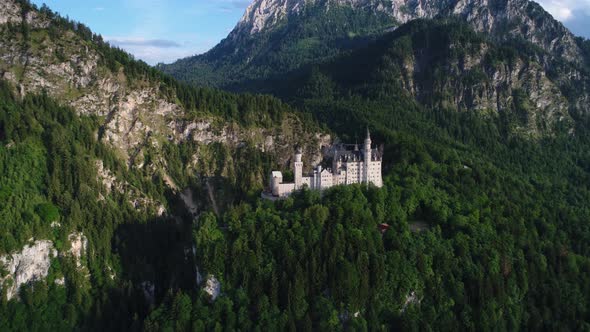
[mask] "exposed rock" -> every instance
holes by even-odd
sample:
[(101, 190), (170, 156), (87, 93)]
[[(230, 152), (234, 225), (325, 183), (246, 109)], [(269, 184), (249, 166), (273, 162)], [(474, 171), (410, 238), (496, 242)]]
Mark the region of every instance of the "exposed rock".
[(186, 207), (191, 215), (191, 216), (195, 217), (198, 215), (199, 209), (193, 198), (193, 192), (189, 187), (182, 192), (181, 191), (180, 196)]
[[(97, 173), (99, 178), (106, 190), (106, 194), (111, 194), (113, 191), (121, 194), (127, 194), (130, 198), (129, 203), (135, 208), (139, 210), (146, 211), (150, 209), (154, 209), (157, 216), (162, 216), (166, 213), (166, 209), (162, 203), (148, 197), (136, 188), (128, 183), (129, 182), (119, 180), (110, 170), (106, 168), (101, 160), (97, 160), (96, 163)], [(104, 200), (103, 196), (101, 200)]]
[(77, 267), (80, 268), (82, 265), (81, 261), (82, 257), (86, 254), (88, 246), (88, 241), (85, 235), (81, 233), (73, 233), (68, 236), (68, 240), (70, 241), (70, 245), (69, 254), (75, 258)]
[[(170, 141), (176, 143), (191, 140), (204, 144), (218, 143), (237, 147), (246, 142), (252, 142), (263, 151), (272, 150), (277, 144), (284, 145), (286, 140), (295, 145), (295, 140), (305, 142), (305, 137), (286, 135), (279, 139), (280, 131), (257, 128), (245, 129), (236, 124), (226, 123), (214, 129), (212, 124), (216, 121), (224, 123), (213, 117), (198, 119), (194, 121), (185, 121), (184, 110), (177, 102), (175, 96), (166, 96), (161, 93), (161, 83), (156, 81), (128, 80), (123, 70), (112, 72), (101, 63), (101, 55), (72, 31), (67, 31), (57, 40), (53, 40), (41, 33), (36, 42), (44, 46), (27, 49), (23, 49), (21, 40), (1, 31), (5, 28), (0, 24), (0, 68), (4, 74), (4, 78), (15, 85), (21, 94), (45, 91), (51, 96), (74, 108), (78, 114), (99, 116), (103, 123), (98, 138), (116, 149), (129, 167), (142, 168), (152, 166), (149, 172), (158, 172), (165, 169), (165, 161), (157, 158), (151, 161), (153, 165), (145, 165), (143, 158), (146, 149), (161, 150), (161, 141)], [(12, 0), (7, 0), (0, 12), (6, 17), (12, 17), (13, 12), (19, 13), (18, 5)], [(103, 174), (103, 179), (108, 190), (113, 190), (114, 180)], [(285, 125), (291, 125), (295, 118), (288, 117), (285, 121)], [(58, 51), (63, 54), (60, 58), (54, 54)], [(135, 203), (141, 205), (144, 200), (138, 199)]]
[(400, 313), (404, 313), (410, 305), (418, 305), (421, 303), (421, 299), (420, 299), (415, 291), (412, 291), (411, 293), (406, 296), (406, 299), (404, 303), (402, 308), (400, 309)]
[(0, 264), (9, 275), (0, 280), (0, 286), (7, 287), (6, 293), (9, 300), (16, 296), (21, 286), (46, 278), (49, 270), (51, 260), (57, 253), (51, 241), (43, 240), (39, 240), (30, 245), (25, 246), (21, 251), (4, 256), (0, 256)]
[(115, 280), (116, 276), (116, 274), (113, 270), (109, 265), (106, 265), (106, 270), (107, 274), (111, 280)]
[(17, 24), (24, 22), (34, 27), (45, 27), (49, 24), (48, 20), (40, 16), (37, 12), (33, 11), (27, 11), (24, 16), (24, 21), (23, 18), (23, 12), (22, 7), (18, 4), (12, 1), (5, 0), (0, 3), (0, 25), (8, 23)]
[[(129, 78), (124, 68), (114, 70), (106, 65), (98, 48), (90, 44), (73, 31), (61, 31), (58, 38), (40, 29), (51, 23), (40, 12), (32, 11), (27, 15), (32, 26), (31, 40), (25, 41), (22, 35), (9, 34), (6, 22), (17, 23), (22, 20), (22, 5), (14, 0), (4, 0), (0, 6), (0, 76), (14, 86), (20, 95), (45, 92), (64, 105), (72, 107), (79, 115), (94, 116), (98, 119), (100, 127), (96, 135), (97, 139), (110, 145), (130, 169), (141, 169), (147, 178), (167, 173), (167, 163), (162, 156), (163, 143), (170, 142), (177, 144), (190, 140), (197, 142), (201, 145), (223, 144), (233, 151), (247, 143), (279, 156), (280, 163), (287, 163), (292, 153), (292, 145), (313, 142), (312, 133), (303, 132), (300, 120), (292, 115), (286, 115), (284, 121), (272, 129), (258, 128), (245, 128), (236, 123), (231, 123), (212, 115), (187, 119), (187, 115), (174, 93), (157, 80), (138, 77)], [(98, 176), (106, 191), (99, 193), (97, 199), (102, 202), (112, 193), (126, 194), (129, 198), (129, 203), (139, 210), (150, 211), (159, 216), (166, 214), (165, 206), (147, 195), (106, 168), (101, 161), (97, 161)], [(197, 171), (199, 156), (195, 155), (191, 171)], [(312, 149), (310, 156), (319, 154), (319, 150)], [(196, 214), (194, 207), (189, 208)], [(146, 161), (148, 153), (151, 158)], [(297, 129), (283, 130), (292, 127)]]
[[(436, 50), (426, 48), (414, 49), (414, 56), (406, 58), (402, 71), (402, 84), (405, 90), (424, 103), (430, 103), (431, 97), (440, 91), (435, 90), (421, 79), (421, 65), (429, 65), (444, 66), (447, 73), (437, 84), (443, 86), (438, 88), (450, 92), (450, 104), (441, 106), (451, 106), (460, 111), (472, 110), (477, 111), (493, 111), (499, 113), (513, 108), (514, 94), (519, 91), (523, 93), (530, 103), (530, 111), (523, 115), (526, 119), (518, 130), (525, 134), (537, 136), (557, 123), (562, 123), (568, 128), (574, 123), (569, 113), (569, 103), (557, 84), (548, 78), (544, 68), (531, 62), (525, 62), (521, 59), (516, 59), (512, 64), (503, 63), (492, 65), (485, 61), (489, 49), (487, 44), (477, 45), (478, 50), (448, 63), (439, 64), (432, 64), (429, 59)], [(472, 84), (468, 79), (469, 75), (486, 77), (476, 84)]]
[[(555, 20), (541, 6), (534, 2), (526, 0), (505, 0), (501, 1), (475, 0), (394, 0), (386, 2), (379, 0), (255, 0), (247, 9), (243, 17), (230, 35), (230, 39), (240, 39), (242, 34), (251, 35), (269, 30), (284, 23), (289, 16), (302, 14), (304, 8), (319, 5), (324, 6), (326, 11), (335, 6), (345, 6), (384, 13), (391, 16), (399, 25), (418, 18), (433, 18), (441, 16), (457, 16), (463, 18), (474, 27), (476, 31), (491, 33), (501, 32), (500, 38), (515, 36), (522, 37), (541, 47), (556, 56), (560, 56), (570, 61), (579, 61), (581, 52), (574, 39), (573, 35), (559, 22)], [(511, 23), (515, 23), (508, 30), (506, 28)], [(545, 19), (539, 20), (539, 15)]]
[(64, 286), (65, 284), (65, 277), (60, 277), (62, 278), (55, 279), (55, 281), (54, 281), (56, 285)]
[(214, 275), (209, 275), (207, 278), (206, 283), (203, 289), (209, 296), (211, 301), (215, 301), (220, 294), (221, 292), (221, 284)]

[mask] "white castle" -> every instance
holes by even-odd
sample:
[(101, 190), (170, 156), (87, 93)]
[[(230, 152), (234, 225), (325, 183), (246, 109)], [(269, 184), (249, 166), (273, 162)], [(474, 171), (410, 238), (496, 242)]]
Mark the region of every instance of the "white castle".
[(288, 196), (295, 191), (302, 189), (306, 186), (310, 189), (315, 190), (324, 190), (339, 185), (347, 185), (359, 183), (363, 183), (367, 184), (371, 183), (377, 187), (383, 187), (382, 176), (382, 153), (376, 149), (371, 149), (372, 142), (370, 137), (370, 133), (367, 129), (367, 136), (364, 143), (363, 149), (359, 150), (358, 145), (354, 145), (352, 149), (348, 149), (346, 145), (341, 144), (332, 150), (333, 156), (332, 169), (322, 169), (320, 164), (314, 169), (313, 173), (308, 176), (303, 176), (303, 169), (302, 154), (300, 150), (295, 153), (293, 166), (294, 178), (294, 183), (283, 183), (283, 174), (279, 171), (272, 171), (270, 182), (270, 187), (273, 196), (282, 198)]

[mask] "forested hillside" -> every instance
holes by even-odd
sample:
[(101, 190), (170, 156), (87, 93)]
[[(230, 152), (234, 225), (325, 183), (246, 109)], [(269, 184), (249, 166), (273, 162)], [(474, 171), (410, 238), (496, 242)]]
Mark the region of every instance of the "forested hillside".
[(181, 59), (170, 65), (159, 64), (157, 68), (184, 82), (199, 86), (208, 86), (221, 87), (231, 90), (238, 90), (248, 85), (251, 80), (264, 79), (280, 76), (304, 64), (330, 58), (337, 55), (342, 51), (361, 47), (381, 34), (383, 30), (394, 26), (395, 20), (385, 14), (354, 10), (350, 8), (337, 6), (327, 12), (320, 6), (311, 5), (302, 9), (306, 13), (299, 16), (292, 16), (274, 29), (264, 30), (254, 35), (235, 31), (217, 46), (203, 55)]
[[(573, 130), (577, 120), (583, 121), (588, 115), (585, 87), (590, 81), (582, 75), (575, 83), (560, 78), (575, 70), (588, 74), (590, 70), (585, 67), (574, 69), (563, 62), (555, 61), (552, 73), (545, 73), (543, 63), (548, 60), (546, 52), (525, 41), (496, 44), (461, 21), (453, 20), (415, 20), (362, 49), (344, 54), (333, 60), (302, 67), (290, 73), (287, 80), (261, 80), (249, 85), (249, 90), (274, 94), (300, 107), (311, 101), (338, 102), (355, 98), (370, 102), (395, 99), (402, 104), (415, 104), (428, 109), (467, 112), (499, 123), (499, 128), (507, 134), (519, 134), (531, 137), (537, 137), (561, 131)], [(349, 129), (349, 119), (343, 119), (341, 112), (332, 107), (309, 107), (309, 112), (320, 118), (322, 123), (329, 123), (338, 131)], [(377, 116), (389, 113), (381, 110), (375, 112)], [(360, 118), (368, 121), (372, 116), (366, 115)]]
[[(191, 327), (208, 330), (222, 327), (279, 330), (547, 330), (584, 330), (588, 328), (588, 277), (590, 270), (589, 180), (590, 170), (589, 138), (585, 131), (573, 138), (566, 133), (536, 141), (505, 134), (501, 124), (472, 114), (441, 110), (433, 111), (392, 98), (373, 102), (354, 97), (349, 100), (308, 102), (309, 108), (339, 110), (339, 119), (370, 124), (375, 141), (385, 143), (385, 188), (343, 187), (328, 191), (321, 197), (315, 192), (304, 192), (280, 203), (259, 202), (239, 205), (219, 219), (210, 214), (200, 218), (194, 232), (198, 261), (222, 281), (223, 295), (212, 304), (207, 295), (189, 292), (170, 293), (162, 306), (150, 315), (145, 327), (151, 330)], [(378, 225), (385, 222), (392, 227), (381, 236)]]
[[(376, 141), (384, 145), (385, 188), (339, 187), (321, 196), (309, 191), (273, 205), (267, 202), (243, 204), (227, 212), (224, 217), (202, 216), (194, 232), (198, 260), (223, 282), (224, 296), (211, 305), (208, 297), (184, 292), (169, 295), (163, 305), (151, 314), (145, 325), (150, 331), (191, 326), (204, 329), (235, 328), (281, 330), (584, 330), (589, 328), (587, 275), (590, 270), (589, 180), (590, 164), (587, 107), (584, 103), (587, 68), (558, 59), (545, 50), (520, 38), (500, 44), (458, 19), (413, 21), (361, 48), (293, 70), (285, 78), (250, 81), (244, 90), (269, 92), (281, 97), (335, 131), (344, 142), (358, 140), (368, 124)], [(561, 79), (571, 71), (583, 73), (576, 82)], [(384, 222), (392, 227), (381, 236), (379, 225)]]
[[(46, 7), (37, 9), (24, 0), (0, 3), (0, 37), (0, 226), (4, 231), (0, 236), (0, 330), (197, 331), (267, 330), (271, 331), (506, 330), (590, 330), (590, 124), (584, 111), (584, 75), (579, 80), (561, 81), (558, 77), (585, 70), (583, 64), (551, 62), (559, 71), (550, 76), (545, 69), (555, 56), (526, 43), (499, 45), (462, 22), (443, 20), (412, 22), (357, 50), (296, 70), (283, 82), (260, 80), (252, 91), (270, 91), (284, 99), (250, 94), (239, 95), (179, 83), (109, 45), (83, 25), (61, 18)], [(307, 165), (318, 162), (320, 146), (331, 144), (330, 131), (346, 142), (359, 139), (367, 126), (384, 152), (384, 188), (361, 186), (337, 187), (323, 193), (305, 190), (277, 203), (259, 199), (270, 169), (288, 169), (295, 145), (303, 146)], [(516, 78), (506, 85), (494, 80), (498, 74)], [(580, 53), (588, 52), (587, 42), (579, 39)], [(360, 19), (352, 23), (372, 29)]]

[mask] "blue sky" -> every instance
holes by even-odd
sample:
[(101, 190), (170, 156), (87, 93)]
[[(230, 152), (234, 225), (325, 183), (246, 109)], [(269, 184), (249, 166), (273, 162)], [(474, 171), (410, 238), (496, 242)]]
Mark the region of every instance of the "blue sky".
[[(112, 44), (117, 45), (152, 65), (160, 62), (169, 63), (179, 58), (202, 53), (214, 46), (230, 32), (239, 20), (251, 0), (31, 0), (38, 5), (45, 3), (53, 10), (89, 26), (94, 32), (99, 33)], [(590, 0), (539, 0), (542, 5), (576, 34), (590, 38)]]

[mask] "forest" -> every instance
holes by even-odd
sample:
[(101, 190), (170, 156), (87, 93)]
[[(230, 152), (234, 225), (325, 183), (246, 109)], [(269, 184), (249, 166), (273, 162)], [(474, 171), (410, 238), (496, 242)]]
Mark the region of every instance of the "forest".
[[(337, 133), (345, 142), (360, 138), (366, 125), (370, 127), (375, 141), (383, 145), (385, 152), (385, 188), (337, 187), (321, 195), (307, 190), (281, 202), (249, 201), (235, 207), (221, 216), (203, 215), (193, 229), (200, 267), (222, 280), (223, 295), (213, 303), (203, 292), (170, 292), (162, 305), (148, 316), (145, 328), (153, 331), (175, 329), (217, 330), (348, 330), (359, 331), (412, 330), (416, 331), (497, 330), (587, 330), (590, 326), (588, 275), (590, 271), (589, 180), (590, 163), (588, 122), (583, 114), (576, 114), (575, 135), (560, 126), (550, 127), (541, 137), (529, 137), (514, 130), (528, 121), (524, 115), (531, 110), (527, 95), (515, 89), (511, 107), (497, 114), (463, 111), (444, 106), (454, 92), (444, 89), (430, 99), (418, 100), (404, 92), (398, 79), (403, 59), (426, 43), (438, 65), (471, 53), (474, 46), (488, 41), (460, 22), (419, 21), (406, 26), (367, 49), (297, 71), (281, 86), (279, 81), (263, 81), (253, 88), (274, 92)], [(539, 49), (518, 41), (491, 49), (484, 61), (488, 67), (523, 61), (533, 63), (544, 56)], [(436, 66), (424, 72), (425, 84), (444, 86)], [(477, 84), (486, 77), (470, 75), (465, 84)], [(384, 234), (379, 233), (382, 222), (391, 226)], [(448, 53), (448, 43), (458, 45)]]
[[(295, 111), (311, 128), (319, 125), (346, 140), (354, 140), (370, 127), (374, 141), (385, 148), (384, 188), (360, 186), (337, 187), (323, 193), (305, 190), (277, 203), (258, 198), (273, 162), (271, 155), (248, 145), (234, 152), (221, 145), (167, 144), (162, 149), (171, 176), (207, 202), (200, 175), (186, 171), (186, 164), (198, 150), (214, 157), (208, 167), (217, 171), (230, 161), (235, 171), (228, 178), (215, 171), (212, 178), (232, 198), (219, 214), (207, 205), (196, 219), (189, 215), (178, 197), (167, 187), (159, 174), (152, 175), (127, 168), (110, 148), (97, 139), (101, 119), (79, 115), (43, 93), (18, 96), (7, 82), (0, 83), (0, 228), (0, 254), (19, 250), (32, 237), (51, 240), (62, 250), (71, 231), (82, 231), (90, 241), (82, 272), (70, 257), (53, 257), (48, 278), (21, 288), (20, 298), (7, 301), (4, 291), (0, 291), (0, 331), (124, 330), (129, 331), (313, 331), (392, 331), (590, 330), (590, 149), (589, 120), (578, 114), (573, 133), (557, 126), (547, 135), (531, 138), (515, 133), (519, 111), (528, 108), (526, 95), (516, 90), (513, 107), (505, 113), (483, 114), (442, 107), (445, 94), (423, 104), (403, 93), (394, 77), (398, 64), (375, 69), (376, 77), (337, 75), (341, 64), (354, 69), (358, 58), (346, 57), (325, 66), (314, 66), (295, 80), (296, 93), (284, 102), (271, 96), (239, 95), (181, 84), (105, 43), (81, 24), (60, 18), (44, 7), (41, 11), (53, 17), (59, 29), (72, 29), (99, 48), (105, 65), (115, 71), (121, 65), (129, 79), (148, 79), (161, 82), (161, 93), (176, 97), (187, 110), (186, 116), (196, 118), (205, 113), (244, 124), (269, 126)], [(129, 203), (128, 193), (107, 192), (98, 179), (96, 160), (137, 189), (165, 205), (170, 214), (157, 218), (154, 211), (137, 209)], [(406, 29), (457, 40), (479, 41), (479, 36), (461, 26), (420, 22)], [(213, 301), (196, 281), (197, 273), (218, 278), (222, 293)], [(489, 63), (509, 61), (535, 51), (499, 48)], [(408, 37), (388, 53), (392, 59), (410, 52)], [(153, 300), (144, 293), (146, 281), (156, 286)], [(65, 286), (54, 282), (65, 276)]]

